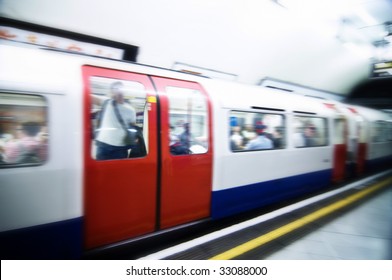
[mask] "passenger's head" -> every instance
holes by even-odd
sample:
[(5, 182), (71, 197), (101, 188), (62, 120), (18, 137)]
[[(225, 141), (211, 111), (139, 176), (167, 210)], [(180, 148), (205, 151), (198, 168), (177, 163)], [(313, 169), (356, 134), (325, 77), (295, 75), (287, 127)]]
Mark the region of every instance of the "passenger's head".
[(315, 135), (316, 129), (316, 128), (313, 123), (308, 122), (310, 123), (306, 123), (304, 132), (306, 136), (307, 136), (311, 137)]
[(264, 125), (263, 122), (259, 121), (258, 121), (255, 126), (255, 130), (258, 135), (262, 135), (264, 134), (264, 130), (268, 127)]
[(245, 124), (245, 130), (249, 132), (255, 131), (254, 130), (253, 125), (251, 124)]
[(240, 133), (239, 132), (241, 131), (241, 127), (239, 126), (233, 126), (232, 128), (232, 132)]
[(183, 125), (184, 131), (188, 133), (190, 129), (190, 124), (188, 123), (184, 123)]
[(275, 136), (277, 137), (281, 137), (283, 135), (283, 131), (284, 131), (283, 127), (276, 127), (274, 133)]
[(110, 88), (111, 90), (112, 98), (118, 102), (121, 103), (125, 102), (124, 101), (124, 92), (123, 87), (124, 87), (122, 82), (118, 81), (112, 83)]
[(23, 131), (25, 135), (33, 137), (37, 135), (40, 131), (41, 127), (38, 123), (34, 122), (27, 122), (22, 124), (22, 131)]

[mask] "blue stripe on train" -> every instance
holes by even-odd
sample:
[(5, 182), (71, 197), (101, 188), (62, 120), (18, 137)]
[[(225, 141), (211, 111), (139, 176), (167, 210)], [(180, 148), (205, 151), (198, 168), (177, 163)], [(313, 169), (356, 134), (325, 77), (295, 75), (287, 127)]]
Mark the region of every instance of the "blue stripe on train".
[(220, 218), (254, 209), (282, 201), (326, 187), (331, 184), (332, 170), (326, 170), (299, 175), (263, 182), (212, 192), (212, 218)]
[(80, 259), (82, 252), (82, 217), (69, 220), (42, 225), (21, 229), (4, 232), (0, 233), (0, 256), (2, 260), (7, 259), (42, 259)]
[(382, 157), (375, 159), (371, 160), (367, 160), (366, 165), (367, 170), (371, 171), (375, 171), (380, 170), (387, 168), (391, 168), (392, 166), (392, 155), (388, 156)]

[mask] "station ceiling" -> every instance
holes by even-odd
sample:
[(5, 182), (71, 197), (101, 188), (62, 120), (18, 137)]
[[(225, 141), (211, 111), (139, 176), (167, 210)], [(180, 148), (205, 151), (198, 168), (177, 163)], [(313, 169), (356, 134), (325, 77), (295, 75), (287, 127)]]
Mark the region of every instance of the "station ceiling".
[[(332, 22), (339, 22), (338, 31), (337, 35), (344, 44), (352, 44), (358, 46), (371, 46), (370, 53), (370, 70), (369, 77), (358, 84), (345, 94), (345, 100), (348, 102), (381, 109), (387, 109), (392, 110), (392, 0), (346, 0), (335, 2), (339, 5), (334, 6), (335, 1), (326, 1), (331, 8), (320, 6), (320, 1), (296, 0), (273, 0), (279, 5), (294, 12), (306, 11), (314, 14), (322, 20)], [(376, 72), (373, 66), (381, 62), (387, 62), (386, 66), (383, 71)]]

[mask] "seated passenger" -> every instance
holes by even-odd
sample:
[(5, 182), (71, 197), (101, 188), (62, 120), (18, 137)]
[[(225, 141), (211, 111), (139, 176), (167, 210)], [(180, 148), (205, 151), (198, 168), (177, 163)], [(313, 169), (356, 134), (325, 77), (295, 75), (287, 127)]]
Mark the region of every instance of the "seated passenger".
[(245, 128), (241, 131), (241, 135), (243, 136), (243, 145), (246, 145), (250, 141), (256, 138), (257, 136), (256, 132), (254, 130), (253, 125), (249, 124), (245, 124)]
[(312, 147), (317, 146), (317, 143), (315, 139), (316, 129), (316, 127), (310, 122), (306, 124), (304, 131), (304, 143), (306, 147)]
[(283, 133), (284, 129), (281, 127), (276, 127), (272, 136), (273, 145), (275, 149), (279, 149), (283, 148), (284, 143), (283, 142)]
[(187, 148), (180, 142), (180, 138), (174, 133), (174, 126), (170, 126), (170, 136), (169, 134), (170, 140), (169, 138), (170, 142), (169, 141), (170, 150), (171, 154), (176, 155), (188, 154), (189, 152)]
[(232, 128), (232, 132), (230, 138), (232, 150), (242, 150), (243, 148), (243, 137), (240, 133), (241, 129), (239, 126), (235, 126), (233, 127)]
[(185, 123), (183, 126), (184, 128), (184, 132), (179, 135), (179, 139), (181, 143), (184, 147), (190, 148), (192, 140), (192, 136), (190, 132), (190, 127), (189, 123)]
[(17, 128), (17, 135), (16, 139), (7, 142), (4, 147), (4, 162), (11, 164), (36, 163), (43, 162), (46, 158), (46, 147), (44, 143), (39, 136), (38, 138), (41, 128), (39, 124), (34, 122), (28, 122)]
[(257, 135), (258, 135), (255, 139), (251, 140), (246, 146), (246, 150), (254, 150), (269, 149), (273, 149), (273, 143), (271, 139), (267, 138), (264, 131), (267, 127), (261, 122), (257, 122), (255, 127)]

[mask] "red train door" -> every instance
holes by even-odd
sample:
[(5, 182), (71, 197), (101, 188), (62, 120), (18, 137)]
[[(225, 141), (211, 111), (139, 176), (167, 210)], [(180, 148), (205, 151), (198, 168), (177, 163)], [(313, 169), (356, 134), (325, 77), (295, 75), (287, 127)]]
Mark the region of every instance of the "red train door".
[(355, 155), (354, 156), (356, 167), (355, 171), (357, 175), (360, 175), (364, 173), (365, 169), (366, 158), (367, 152), (367, 130), (365, 118), (360, 115), (356, 109), (352, 107), (348, 107), (348, 108), (351, 112), (353, 115), (354, 120), (355, 124), (354, 127), (356, 134), (356, 146), (354, 150)]
[(368, 140), (367, 133), (367, 129), (364, 118), (360, 118), (357, 123), (358, 144), (357, 151), (357, 172), (359, 175), (364, 173), (365, 172), (366, 162), (366, 158), (368, 150), (367, 142)]
[(161, 153), (160, 216), (160, 228), (165, 228), (204, 218), (210, 216), (210, 203), (212, 180), (212, 159), (211, 106), (206, 92), (196, 83), (156, 77), (152, 78), (159, 93), (161, 133), (161, 139), (160, 143)]
[[(157, 183), (157, 114), (157, 106), (155, 92), (150, 79), (144, 75), (114, 70), (83, 66), (84, 92), (84, 176), (85, 192), (84, 196), (85, 226), (85, 248), (89, 249), (127, 239), (154, 231), (156, 227)], [(118, 149), (123, 143), (125, 134), (123, 127), (114, 121), (118, 118), (115, 106), (121, 117), (130, 122), (136, 117), (136, 124), (142, 130), (137, 141), (130, 148)], [(116, 98), (116, 105), (112, 101), (114, 96), (122, 95), (126, 103)], [(145, 152), (142, 146), (144, 141)], [(134, 116), (130, 107), (134, 110)]]
[(332, 180), (336, 183), (340, 182), (344, 180), (346, 175), (347, 148), (347, 124), (346, 119), (342, 118), (338, 118), (334, 120), (334, 153), (333, 172), (333, 176)]

